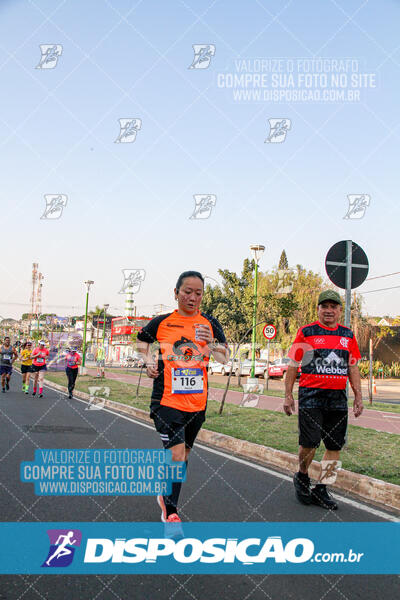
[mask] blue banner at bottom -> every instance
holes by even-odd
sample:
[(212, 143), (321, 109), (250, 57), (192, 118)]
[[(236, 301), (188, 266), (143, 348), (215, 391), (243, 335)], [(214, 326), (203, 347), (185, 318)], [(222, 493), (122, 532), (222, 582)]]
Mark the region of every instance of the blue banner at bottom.
[(400, 523), (281, 523), (277, 522), (227, 523), (128, 523), (56, 522), (32, 523), (0, 523), (1, 546), (0, 551), (0, 574), (252, 574), (400, 574)]

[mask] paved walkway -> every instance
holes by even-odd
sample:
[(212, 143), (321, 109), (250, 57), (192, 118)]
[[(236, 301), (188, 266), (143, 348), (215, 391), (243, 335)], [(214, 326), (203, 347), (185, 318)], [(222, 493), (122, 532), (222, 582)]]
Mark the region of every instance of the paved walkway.
[[(362, 415), (356, 419), (353, 414), (350, 405), (349, 414), (349, 424), (372, 429), (383, 432), (400, 434), (400, 413), (395, 414), (389, 412), (365, 409)], [(282, 405), (283, 399), (275, 396), (261, 395), (256, 406), (257, 408), (283, 412)], [(139, 377), (134, 375), (112, 372), (106, 370), (106, 377), (112, 379), (132, 384), (137, 384)], [(226, 402), (238, 405), (242, 404), (243, 396), (242, 392), (230, 390), (227, 395)], [(209, 388), (209, 398), (217, 401), (221, 401), (224, 391), (222, 388)], [(140, 386), (152, 388), (152, 379), (142, 375)], [(96, 369), (87, 368), (88, 374), (95, 376), (97, 372)]]

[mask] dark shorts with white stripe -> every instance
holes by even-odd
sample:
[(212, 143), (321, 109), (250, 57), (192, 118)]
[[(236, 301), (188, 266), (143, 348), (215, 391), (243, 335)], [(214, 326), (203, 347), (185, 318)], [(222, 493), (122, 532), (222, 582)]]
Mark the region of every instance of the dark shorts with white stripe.
[(171, 407), (152, 404), (150, 416), (154, 421), (156, 429), (160, 436), (165, 449), (184, 443), (186, 447), (192, 448), (197, 435), (205, 420), (205, 410), (201, 411), (193, 412), (182, 411)]

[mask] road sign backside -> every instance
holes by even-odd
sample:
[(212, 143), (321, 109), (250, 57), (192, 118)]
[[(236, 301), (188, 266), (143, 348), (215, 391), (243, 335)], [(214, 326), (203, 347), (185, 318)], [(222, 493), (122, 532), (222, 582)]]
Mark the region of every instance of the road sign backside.
[[(346, 290), (346, 280), (347, 252), (348, 240), (343, 240), (333, 245), (328, 252), (326, 257), (325, 264), (327, 274), (330, 280), (338, 287)], [(368, 275), (369, 269), (369, 264), (368, 259), (364, 251), (359, 245), (354, 242), (350, 241), (351, 245), (350, 259), (351, 267), (351, 278), (350, 289), (358, 288), (365, 280)]]

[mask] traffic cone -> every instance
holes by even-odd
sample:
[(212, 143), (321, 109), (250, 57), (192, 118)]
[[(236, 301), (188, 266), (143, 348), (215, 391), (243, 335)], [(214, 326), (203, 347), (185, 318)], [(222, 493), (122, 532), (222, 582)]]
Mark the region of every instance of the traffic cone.
[(376, 385), (375, 378), (373, 375), (372, 382), (372, 394), (375, 395), (377, 394), (377, 390)]

